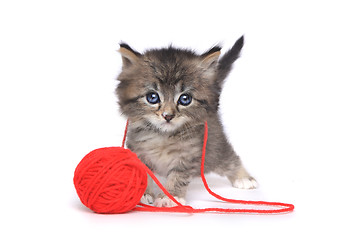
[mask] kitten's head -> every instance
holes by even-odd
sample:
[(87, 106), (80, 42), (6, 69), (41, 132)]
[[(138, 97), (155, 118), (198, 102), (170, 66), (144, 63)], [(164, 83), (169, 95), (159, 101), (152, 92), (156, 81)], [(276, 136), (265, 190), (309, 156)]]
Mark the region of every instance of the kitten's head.
[[(121, 110), (129, 119), (164, 132), (171, 132), (175, 131), (186, 124), (192, 124), (205, 121), (208, 115), (217, 111), (221, 89), (221, 78), (225, 78), (230, 68), (229, 66), (224, 74), (224, 68), (218, 60), (221, 48), (217, 46), (200, 55), (188, 50), (178, 49), (171, 47), (147, 51), (143, 54), (139, 53), (126, 44), (120, 44), (120, 52), (122, 56), (123, 64), (122, 71), (118, 78), (121, 81), (117, 88), (117, 93)], [(230, 50), (223, 58), (229, 55)]]

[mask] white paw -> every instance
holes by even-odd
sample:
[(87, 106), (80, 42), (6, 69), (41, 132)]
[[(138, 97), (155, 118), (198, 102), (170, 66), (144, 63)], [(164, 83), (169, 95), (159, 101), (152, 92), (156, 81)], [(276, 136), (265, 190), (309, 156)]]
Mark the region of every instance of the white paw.
[(258, 187), (258, 183), (257, 182), (254, 178), (250, 177), (244, 177), (246, 178), (237, 179), (233, 184), (233, 185), (235, 188), (246, 189), (254, 189)]
[(153, 197), (149, 194), (144, 194), (141, 199), (140, 201), (141, 203), (149, 205), (149, 204), (153, 204), (154, 202)]
[[(164, 197), (156, 199), (154, 205), (156, 207), (172, 207), (179, 206), (165, 195)], [(183, 205), (185, 205), (186, 202), (184, 198), (173, 197), (177, 200), (177, 201)]]

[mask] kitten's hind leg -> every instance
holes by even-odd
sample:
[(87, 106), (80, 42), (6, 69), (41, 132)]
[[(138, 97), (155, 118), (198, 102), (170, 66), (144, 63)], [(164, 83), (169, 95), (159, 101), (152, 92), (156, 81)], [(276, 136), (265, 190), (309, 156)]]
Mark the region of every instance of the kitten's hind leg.
[(230, 181), (232, 184), (232, 186), (237, 188), (244, 189), (254, 189), (258, 187), (258, 183), (257, 182), (246, 170), (243, 166), (244, 165), (240, 165), (238, 169), (234, 172), (231, 174), (230, 174), (227, 176)]

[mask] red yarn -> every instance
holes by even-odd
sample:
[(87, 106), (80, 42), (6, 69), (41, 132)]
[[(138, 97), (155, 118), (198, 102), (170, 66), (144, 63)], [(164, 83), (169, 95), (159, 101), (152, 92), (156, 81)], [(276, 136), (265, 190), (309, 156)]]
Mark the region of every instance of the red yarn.
[(83, 204), (95, 212), (100, 213), (122, 213), (130, 211), (139, 203), (141, 198), (145, 192), (147, 185), (147, 175), (144, 166), (140, 161), (136, 161), (137, 157), (134, 153), (127, 149), (120, 147), (109, 147), (94, 150), (85, 156), (76, 168), (74, 176), (74, 183), (78, 196)]
[[(259, 213), (263, 214), (282, 213), (290, 212), (294, 210), (294, 205), (285, 203), (273, 202), (235, 200), (222, 197), (211, 191), (206, 181), (204, 174), (204, 166), (208, 133), (207, 124), (205, 121), (204, 140), (202, 152), (201, 177), (205, 187), (211, 195), (223, 201), (232, 203), (252, 205), (261, 205), (269, 207), (277, 207), (274, 209), (233, 209), (213, 208), (195, 209), (190, 206), (185, 206), (178, 202), (163, 186), (156, 177), (137, 157), (134, 153), (127, 149), (123, 149), (125, 141), (128, 124), (126, 126), (122, 147), (113, 147), (96, 149), (85, 156), (76, 168), (74, 178), (74, 184), (80, 199), (83, 204), (95, 212), (100, 213), (124, 213), (131, 210), (157, 212), (171, 212), (194, 213), (210, 212), (233, 213)], [(168, 197), (179, 206), (169, 208), (163, 207), (161, 208), (139, 203), (141, 198), (145, 192), (147, 184), (147, 173)]]

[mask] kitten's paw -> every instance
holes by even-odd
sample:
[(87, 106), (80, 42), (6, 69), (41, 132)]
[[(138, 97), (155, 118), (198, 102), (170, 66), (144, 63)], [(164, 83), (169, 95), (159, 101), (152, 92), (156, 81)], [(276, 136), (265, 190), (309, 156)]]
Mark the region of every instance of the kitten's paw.
[(147, 194), (147, 193), (143, 195), (140, 201), (141, 203), (149, 205), (149, 204), (153, 204), (154, 203), (153, 196), (151, 194)]
[[(163, 197), (159, 198), (158, 197), (155, 201), (154, 206), (157, 207), (173, 207), (178, 206), (178, 205), (166, 196)], [(184, 198), (174, 197), (177, 201), (183, 205), (187, 204)]]
[(257, 182), (254, 178), (249, 176), (250, 177), (246, 177), (238, 179), (233, 182), (233, 187), (243, 189), (254, 189), (258, 187), (258, 183)]

